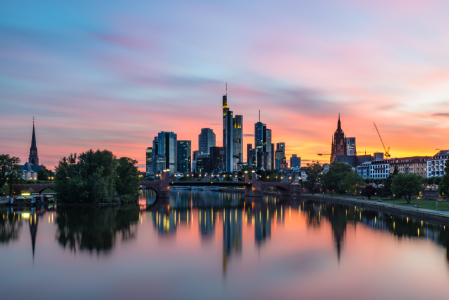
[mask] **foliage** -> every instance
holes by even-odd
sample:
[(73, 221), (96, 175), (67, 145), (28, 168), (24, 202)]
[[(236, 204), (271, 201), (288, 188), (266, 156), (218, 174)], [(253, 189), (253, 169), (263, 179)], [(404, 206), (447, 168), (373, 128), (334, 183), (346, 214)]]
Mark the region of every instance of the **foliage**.
[(339, 184), (339, 189), (344, 190), (351, 193), (351, 194), (355, 194), (364, 186), (364, 182), (363, 177), (358, 174), (357, 172), (352, 171), (347, 173), (343, 179)]
[(279, 182), (281, 181), (282, 173), (278, 170), (267, 170), (263, 171), (261, 170), (256, 171), (256, 174), (260, 175), (259, 176), (258, 181), (271, 182)]
[(392, 187), (392, 181), (395, 175), (397, 175), (399, 172), (397, 167), (395, 167), (393, 173), (389, 175), (389, 177), (385, 179), (383, 183), (383, 187), (379, 188), (378, 191), (380, 197), (385, 198), (391, 197), (393, 196)]
[(449, 159), (446, 160), (445, 169), (445, 174), (441, 179), (439, 183), (439, 192), (442, 197), (447, 198), (449, 195)]
[(138, 162), (127, 157), (123, 157), (117, 160), (118, 164), (116, 172), (118, 176), (116, 179), (116, 190), (122, 201), (128, 202), (134, 200), (136, 200), (139, 194), (139, 173), (137, 167), (135, 166)]
[(364, 187), (361, 192), (362, 195), (368, 197), (369, 201), (373, 195), (374, 196), (377, 192), (377, 189), (371, 185), (368, 185)]
[(306, 172), (307, 177), (305, 181), (304, 182), (305, 187), (313, 194), (315, 191), (315, 186), (319, 181), (319, 177), (321, 173), (322, 173), (324, 169), (320, 164), (316, 163), (312, 164), (308, 164), (308, 167), (305, 172)]
[(9, 154), (0, 154), (0, 187), (4, 187), (2, 186), (6, 183), (9, 188), (7, 192), (10, 195), (12, 195), (12, 185), (20, 182), (22, 176), (22, 172), (21, 170), (22, 166), (20, 166), (20, 159), (17, 157), (10, 157)]
[(71, 154), (67, 157), (62, 158), (56, 168), (56, 181), (55, 190), (58, 195), (58, 201), (66, 203), (105, 203), (115, 201), (127, 201), (138, 193), (138, 172), (134, 165), (135, 161), (125, 158), (117, 160), (115, 156), (109, 150), (97, 151), (90, 150), (79, 155)]
[(49, 177), (54, 177), (54, 173), (50, 170), (46, 169), (45, 167), (41, 167), (41, 168), (42, 169), (38, 170), (37, 175), (38, 180), (47, 181), (52, 179)]
[(422, 189), (422, 185), (424, 181), (422, 177), (416, 174), (412, 173), (407, 174), (399, 173), (393, 177), (392, 182), (392, 191), (395, 197), (400, 198), (405, 198), (406, 202), (410, 204), (411, 197), (418, 195)]
[(352, 172), (352, 168), (348, 164), (336, 161), (334, 161), (330, 166), (329, 171), (322, 177), (321, 181), (323, 189), (330, 190), (331, 194), (335, 191), (340, 194), (346, 194), (346, 189), (344, 183), (343, 185), (343, 180), (348, 173)]

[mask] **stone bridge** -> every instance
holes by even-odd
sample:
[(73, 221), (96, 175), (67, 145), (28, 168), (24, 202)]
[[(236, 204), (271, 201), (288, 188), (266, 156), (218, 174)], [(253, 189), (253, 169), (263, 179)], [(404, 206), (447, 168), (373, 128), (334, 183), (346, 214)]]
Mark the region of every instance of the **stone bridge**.
[(45, 189), (54, 189), (55, 184), (53, 183), (46, 183), (40, 184), (42, 183), (38, 183), (36, 184), (13, 184), (13, 190), (15, 194), (20, 194), (23, 192), (37, 193), (41, 194)]

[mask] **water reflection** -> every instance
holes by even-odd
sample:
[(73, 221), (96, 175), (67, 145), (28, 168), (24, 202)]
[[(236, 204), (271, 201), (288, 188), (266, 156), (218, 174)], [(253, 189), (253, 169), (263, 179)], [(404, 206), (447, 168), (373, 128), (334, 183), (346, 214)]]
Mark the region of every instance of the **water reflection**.
[(128, 205), (117, 207), (68, 207), (58, 208), (56, 220), (57, 229), (56, 238), (59, 244), (64, 248), (68, 247), (72, 251), (76, 252), (78, 250), (96, 251), (97, 253), (110, 251), (114, 246), (117, 236), (120, 235), (122, 241), (132, 239), (136, 236), (137, 230), (137, 223), (140, 217), (139, 207), (136, 205)]

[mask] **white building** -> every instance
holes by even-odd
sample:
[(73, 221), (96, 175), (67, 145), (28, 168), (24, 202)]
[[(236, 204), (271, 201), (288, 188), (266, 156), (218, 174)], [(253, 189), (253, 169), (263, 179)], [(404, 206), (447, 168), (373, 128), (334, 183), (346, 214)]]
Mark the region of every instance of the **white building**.
[(370, 178), (371, 162), (372, 161), (367, 161), (356, 167), (356, 170), (359, 175), (363, 177), (363, 179), (367, 179)]
[(427, 160), (427, 178), (434, 177), (441, 177), (445, 174), (444, 170), (445, 168), (445, 164), (449, 156), (449, 150), (443, 150), (439, 152), (436, 155), (431, 158)]
[(389, 177), (390, 175), (390, 161), (391, 160), (388, 159), (384, 160), (372, 161), (370, 167), (369, 178), (374, 179), (385, 179)]

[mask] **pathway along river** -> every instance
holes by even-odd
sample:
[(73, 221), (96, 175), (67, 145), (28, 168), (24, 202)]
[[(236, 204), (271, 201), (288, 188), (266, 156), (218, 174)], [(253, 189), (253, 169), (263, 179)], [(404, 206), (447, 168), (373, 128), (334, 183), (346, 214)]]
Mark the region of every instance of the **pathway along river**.
[(209, 192), (171, 191), (169, 212), (149, 211), (148, 204), (154, 201), (154, 194), (144, 191), (139, 201), (140, 205), (104, 208), (66, 208), (40, 207), (36, 213), (21, 209), (0, 207), (0, 293), (2, 299), (204, 299), (449, 299), (449, 229), (442, 224), (430, 223), (347, 206), (301, 199), (281, 201), (274, 197), (264, 197), (263, 203), (245, 203), (243, 195)]

